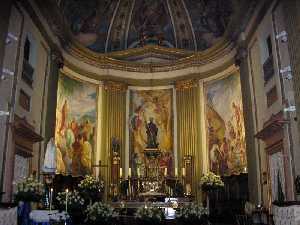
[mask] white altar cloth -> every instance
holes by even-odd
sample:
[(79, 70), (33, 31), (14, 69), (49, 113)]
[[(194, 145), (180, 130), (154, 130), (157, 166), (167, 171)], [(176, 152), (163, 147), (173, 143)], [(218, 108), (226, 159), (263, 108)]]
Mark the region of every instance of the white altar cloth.
[(17, 225), (17, 207), (13, 207), (15, 208), (10, 208), (6, 209), (4, 208), (2, 209), (1, 207), (0, 212), (0, 225)]

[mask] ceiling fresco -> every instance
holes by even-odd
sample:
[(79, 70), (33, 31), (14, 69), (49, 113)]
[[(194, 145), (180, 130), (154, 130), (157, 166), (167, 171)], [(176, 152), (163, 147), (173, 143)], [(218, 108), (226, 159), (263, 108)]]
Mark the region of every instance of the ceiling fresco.
[(104, 53), (142, 47), (146, 45), (157, 45), (169, 48), (176, 48), (195, 51), (202, 51), (211, 47), (219, 40), (223, 37), (236, 11), (238, 11), (237, 0), (84, 0), (64, 0), (60, 6), (61, 10), (74, 39), (83, 46), (97, 53)]

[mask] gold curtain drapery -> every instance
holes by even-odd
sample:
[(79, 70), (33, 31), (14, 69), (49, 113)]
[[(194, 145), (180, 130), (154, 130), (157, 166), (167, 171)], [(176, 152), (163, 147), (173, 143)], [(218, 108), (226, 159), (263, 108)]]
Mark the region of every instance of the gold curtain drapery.
[(200, 91), (198, 81), (194, 80), (189, 80), (187, 81), (183, 81), (176, 84), (176, 93), (177, 113), (177, 117), (178, 151), (178, 164), (179, 168), (183, 167), (184, 156), (188, 155), (192, 156), (193, 160), (192, 180), (192, 193), (196, 198), (197, 200), (201, 200), (201, 193), (199, 189), (199, 181), (203, 171), (202, 170), (201, 133), (200, 118), (201, 120), (200, 103)]
[(106, 191), (105, 196), (109, 195), (109, 191), (111, 180), (111, 158), (112, 160), (111, 150), (112, 138), (115, 137), (119, 140), (120, 144), (120, 152), (121, 164), (120, 166), (124, 168), (124, 164), (125, 156), (125, 140), (126, 118), (126, 91), (127, 87), (123, 84), (111, 82), (105, 82), (103, 87), (102, 104), (102, 134), (100, 157), (102, 163), (108, 166), (106, 169), (102, 169), (102, 171), (105, 171), (102, 176), (105, 182), (106, 186)]

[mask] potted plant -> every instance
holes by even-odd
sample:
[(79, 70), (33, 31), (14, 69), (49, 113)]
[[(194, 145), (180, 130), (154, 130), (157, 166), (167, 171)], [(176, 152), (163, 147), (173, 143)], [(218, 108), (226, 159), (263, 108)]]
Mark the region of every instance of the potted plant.
[(165, 218), (165, 216), (163, 212), (160, 208), (154, 207), (149, 207), (145, 206), (137, 209), (137, 213), (136, 211), (135, 216), (137, 223), (137, 224), (144, 225), (157, 225), (162, 224), (162, 223)]
[(202, 176), (200, 180), (200, 185), (201, 189), (203, 192), (203, 206), (208, 208), (210, 212), (211, 215), (213, 215), (215, 210), (216, 195), (216, 191), (224, 187), (224, 183), (219, 175), (217, 175), (212, 172), (208, 172), (208, 173)]
[(208, 173), (202, 176), (200, 180), (200, 183), (202, 191), (207, 192), (208, 192), (219, 189), (224, 187), (224, 183), (219, 175), (217, 175), (212, 172), (208, 172)]
[(58, 207), (61, 211), (66, 210), (67, 212), (70, 216), (73, 223), (74, 224), (80, 224), (84, 219), (84, 212), (83, 208), (85, 207), (85, 202), (77, 190), (73, 190), (75, 191), (68, 192), (64, 191), (65, 192), (59, 192), (57, 195), (56, 199), (57, 201)]
[(43, 189), (44, 185), (32, 177), (34, 176), (30, 176), (23, 181), (17, 184), (17, 191), (14, 197), (15, 197), (15, 201), (18, 202), (22, 201), (25, 202), (40, 202), (40, 201), (42, 197)]
[(208, 210), (200, 205), (190, 204), (189, 206), (180, 208), (176, 213), (176, 219), (178, 224), (181, 225), (187, 224), (192, 225), (205, 225), (209, 224), (208, 217)]
[(87, 175), (78, 185), (78, 189), (79, 189), (81, 195), (82, 195), (86, 202), (90, 202), (91, 205), (94, 202), (101, 200), (103, 192), (104, 192), (104, 181), (96, 179), (95, 177)]
[(15, 202), (19, 205), (18, 209), (19, 219), (25, 223), (26, 223), (26, 220), (29, 224), (29, 214), (31, 210), (37, 208), (37, 203), (41, 201), (43, 190), (43, 184), (37, 181), (33, 176), (30, 176), (23, 181), (17, 184), (17, 190), (14, 196), (14, 198)]
[(93, 204), (88, 206), (86, 212), (86, 218), (85, 222), (90, 225), (96, 225), (100, 224), (105, 225), (111, 225), (115, 223), (117, 216), (118, 218), (118, 213), (114, 211), (114, 209), (110, 206), (104, 203), (100, 202), (97, 202)]

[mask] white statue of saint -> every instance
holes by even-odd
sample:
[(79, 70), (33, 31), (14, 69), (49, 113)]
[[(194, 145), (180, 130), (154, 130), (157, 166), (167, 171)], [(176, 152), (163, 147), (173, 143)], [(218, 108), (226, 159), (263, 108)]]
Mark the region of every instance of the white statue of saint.
[(45, 158), (44, 159), (43, 172), (48, 173), (55, 173), (56, 171), (56, 148), (53, 136), (49, 141), (46, 148)]

